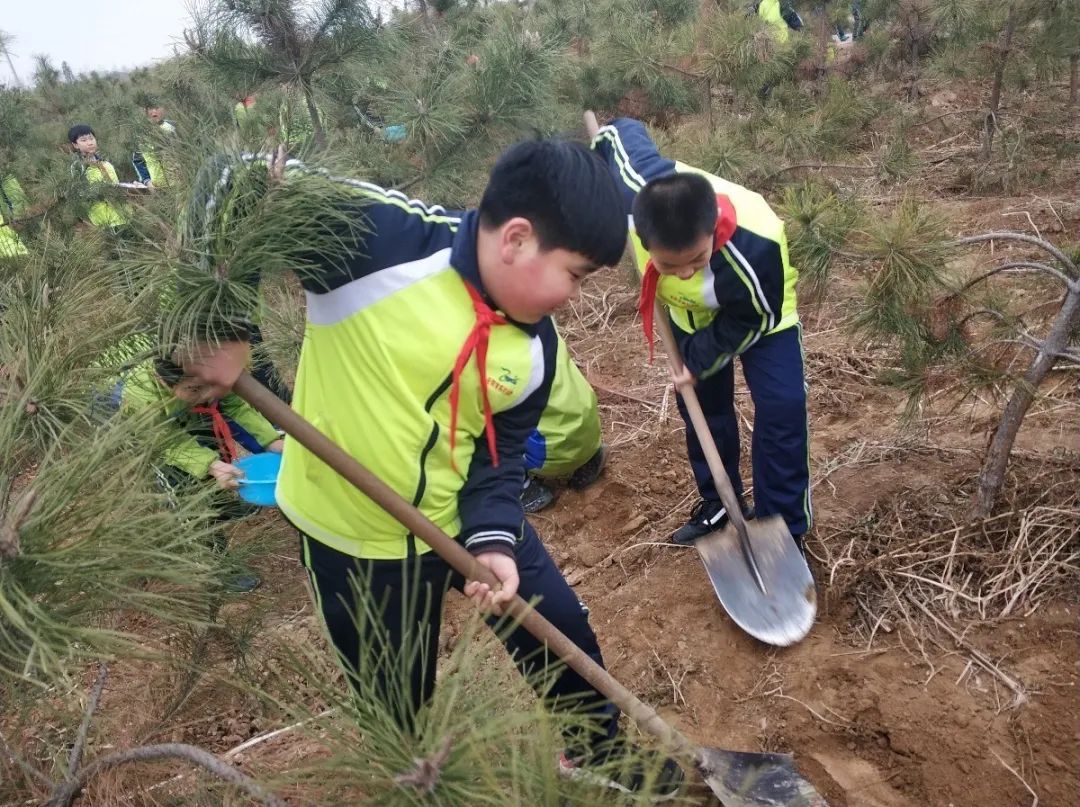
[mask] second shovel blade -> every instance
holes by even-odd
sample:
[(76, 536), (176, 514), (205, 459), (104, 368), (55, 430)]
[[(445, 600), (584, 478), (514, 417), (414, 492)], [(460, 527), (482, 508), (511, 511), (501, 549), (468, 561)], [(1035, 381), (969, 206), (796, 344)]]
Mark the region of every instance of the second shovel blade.
[(810, 782), (797, 772), (791, 756), (785, 754), (738, 752), (704, 747), (699, 749), (698, 765), (704, 779), (723, 807), (829, 807)]
[(738, 534), (731, 524), (699, 539), (695, 544), (720, 602), (734, 622), (750, 635), (770, 645), (788, 646), (804, 638), (812, 626), (816, 613), (816, 589), (808, 566), (782, 518), (773, 516), (746, 521), (750, 542), (766, 591), (761, 591), (740, 550)]

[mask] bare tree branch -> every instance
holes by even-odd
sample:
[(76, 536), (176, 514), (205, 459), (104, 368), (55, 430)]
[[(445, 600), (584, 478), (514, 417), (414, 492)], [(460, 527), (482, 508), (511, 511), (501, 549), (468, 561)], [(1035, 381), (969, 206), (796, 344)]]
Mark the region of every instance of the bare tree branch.
[(812, 163), (806, 163), (787, 166), (776, 171), (766, 176), (763, 180), (766, 182), (778, 176), (787, 172), (799, 169), (822, 169), (856, 171), (872, 171), (876, 170), (874, 166), (853, 165), (847, 164)]
[(1046, 264), (1033, 261), (1015, 261), (1005, 263), (969, 281), (950, 295), (950, 299), (960, 295), (979, 283), (1002, 272), (1016, 271), (1020, 269), (1033, 269), (1051, 274), (1072, 290), (1080, 290), (1080, 280), (1074, 280), (1064, 273)]
[(78, 769), (80, 764), (89, 728), (103, 692), (109, 669), (107, 663), (102, 663), (79, 729), (68, 759), (68, 775), (72, 777)]
[(285, 802), (273, 794), (268, 792), (254, 780), (209, 752), (191, 745), (174, 743), (142, 746), (115, 753), (98, 759), (85, 767), (66, 781), (56, 787), (44, 807), (70, 807), (81, 792), (93, 778), (110, 769), (134, 762), (168, 759), (182, 759), (197, 765), (220, 779), (241, 789), (252, 798), (270, 807), (286, 807)]
[(950, 247), (997, 240), (1012, 240), (1024, 242), (1037, 246), (1053, 256), (1058, 261), (1066, 267), (1073, 275), (1080, 275), (1080, 271), (1072, 260), (1062, 251), (1044, 239), (1014, 231), (995, 231), (977, 235), (964, 237), (947, 243), (945, 246)]
[(51, 789), (55, 785), (46, 775), (28, 762), (16, 754), (2, 733), (0, 733), (0, 747), (9, 760), (17, 765), (24, 773), (27, 777), (36, 781), (40, 784)]

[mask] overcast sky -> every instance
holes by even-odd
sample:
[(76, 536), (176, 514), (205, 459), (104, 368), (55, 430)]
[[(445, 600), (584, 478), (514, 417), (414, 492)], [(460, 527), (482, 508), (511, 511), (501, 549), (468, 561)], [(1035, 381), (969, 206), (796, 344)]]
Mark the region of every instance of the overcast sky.
[[(190, 25), (189, 0), (0, 0), (4, 10), (0, 14), (0, 29), (16, 38), (11, 45), (16, 69), (26, 84), (33, 74), (33, 55), (48, 54), (57, 68), (65, 59), (76, 73), (97, 69), (103, 71), (144, 65), (172, 55), (172, 45), (182, 40), (183, 29)], [(5, 61), (0, 60), (0, 82), (11, 82), (10, 71)]]

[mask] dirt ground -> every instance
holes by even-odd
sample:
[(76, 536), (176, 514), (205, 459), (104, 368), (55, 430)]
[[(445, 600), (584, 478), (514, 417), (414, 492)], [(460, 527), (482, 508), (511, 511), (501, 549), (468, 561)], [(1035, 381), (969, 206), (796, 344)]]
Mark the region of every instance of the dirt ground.
[[(699, 741), (721, 747), (791, 752), (802, 770), (834, 806), (1033, 804), (1032, 788), (1042, 804), (1075, 804), (1080, 766), (1080, 709), (1076, 689), (1080, 650), (1076, 602), (1054, 602), (1030, 616), (972, 627), (964, 639), (1009, 670), (1030, 692), (1029, 702), (1011, 709), (1011, 693), (946, 639), (946, 646), (920, 649), (897, 627), (878, 633), (869, 647), (854, 628), (858, 609), (842, 590), (829, 586), (831, 568), (823, 561), (838, 554), (837, 526), (859, 519), (881, 501), (900, 501), (934, 486), (949, 489), (972, 477), (978, 467), (976, 455), (911, 451), (822, 474), (828, 460), (861, 439), (903, 442), (894, 417), (903, 401), (866, 374), (866, 362), (836, 330), (816, 331), (810, 316), (806, 336), (815, 481), (816, 526), (809, 543), (820, 600), (819, 620), (806, 640), (785, 651), (765, 647), (739, 631), (722, 612), (694, 550), (662, 545), (691, 505), (689, 471), (683, 452), (683, 424), (663, 387), (662, 364), (647, 368), (640, 333), (625, 303), (611, 319), (625, 350), (606, 347), (590, 363), (588, 342), (572, 343), (600, 394), (605, 426), (615, 449), (604, 480), (583, 493), (563, 492), (556, 506), (535, 521), (561, 567), (589, 607), (611, 671)], [(1078, 426), (1052, 417), (1024, 428), (1022, 446), (1080, 445)], [(985, 442), (984, 411), (974, 411), (942, 443), (977, 448)], [(740, 409), (750, 415), (746, 391), (740, 389)]]

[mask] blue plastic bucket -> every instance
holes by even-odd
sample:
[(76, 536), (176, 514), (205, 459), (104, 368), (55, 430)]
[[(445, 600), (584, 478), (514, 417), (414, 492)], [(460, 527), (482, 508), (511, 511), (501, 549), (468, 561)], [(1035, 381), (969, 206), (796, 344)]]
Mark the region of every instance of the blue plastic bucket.
[(276, 506), (276, 486), (281, 464), (282, 455), (274, 452), (264, 452), (247, 456), (234, 462), (235, 466), (244, 472), (244, 477), (239, 480), (238, 495), (245, 501), (256, 505), (269, 507)]
[(407, 129), (405, 125), (401, 124), (387, 125), (383, 130), (383, 136), (386, 142), (391, 143), (399, 143), (405, 140), (407, 136)]

